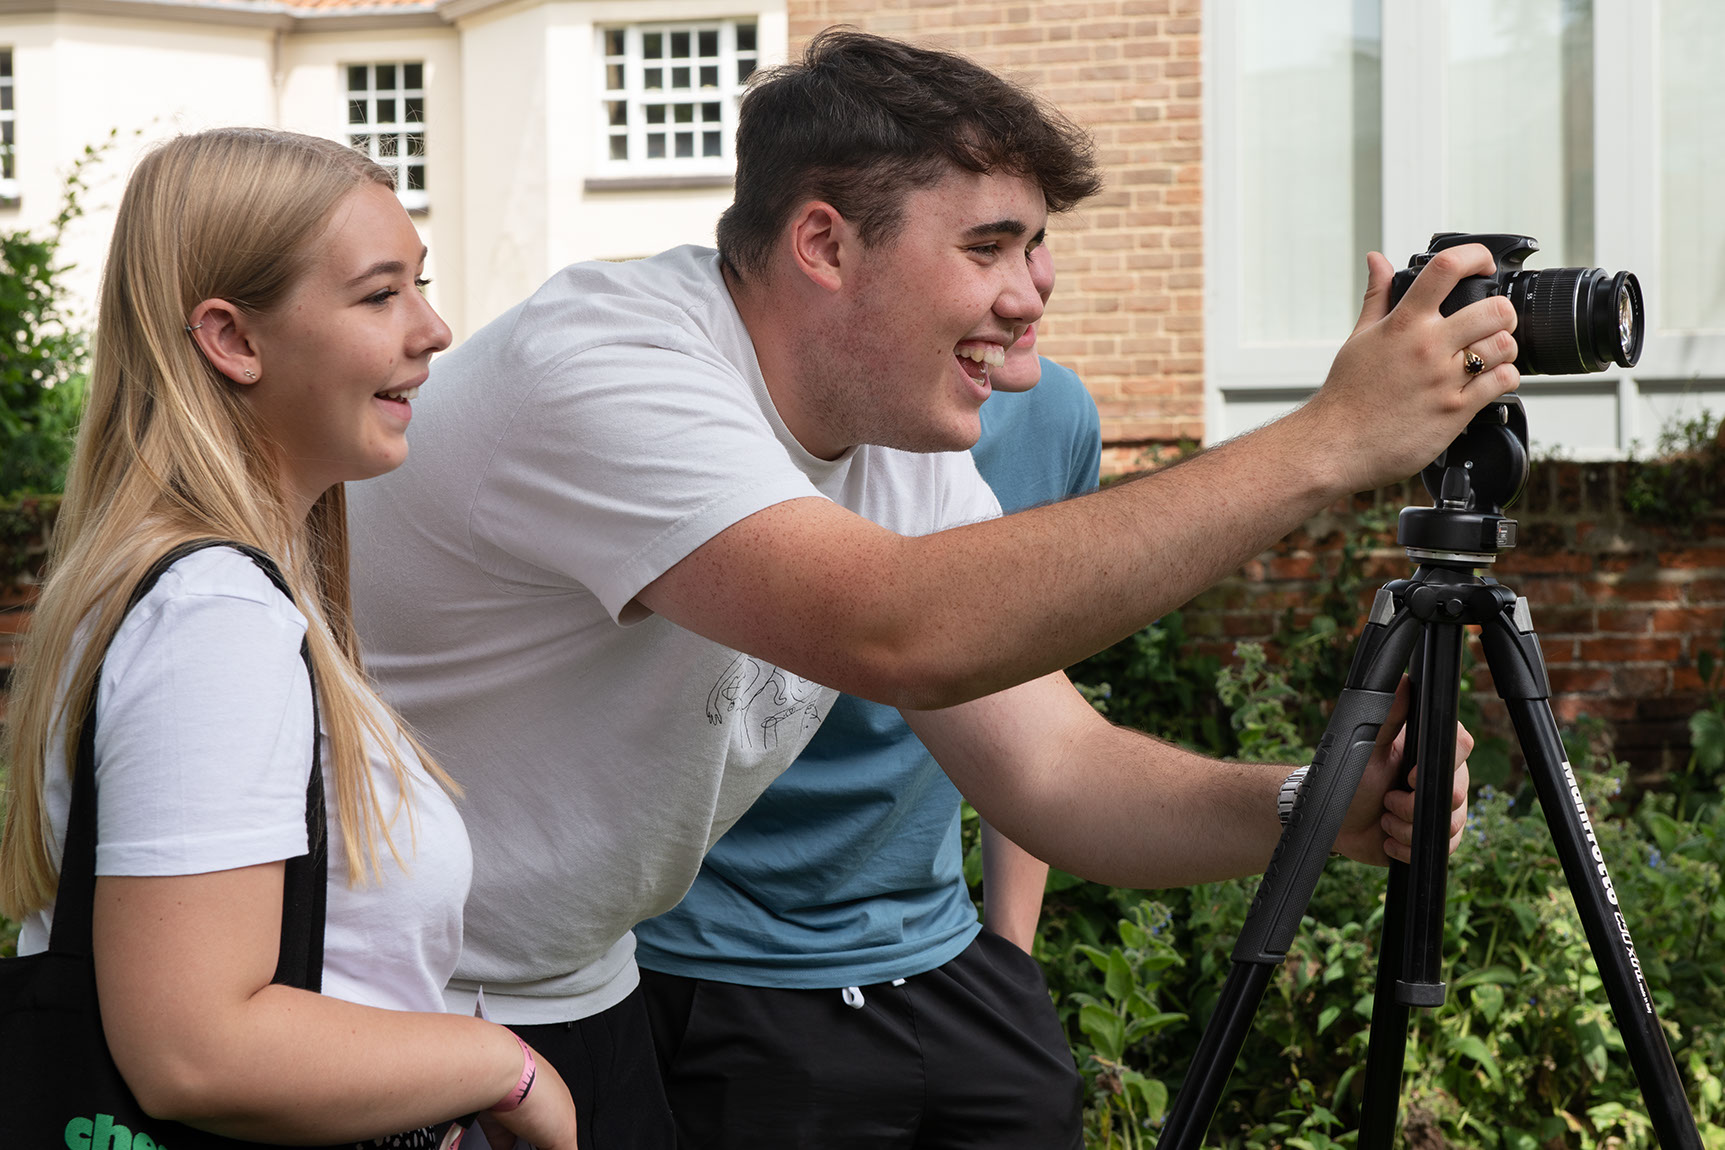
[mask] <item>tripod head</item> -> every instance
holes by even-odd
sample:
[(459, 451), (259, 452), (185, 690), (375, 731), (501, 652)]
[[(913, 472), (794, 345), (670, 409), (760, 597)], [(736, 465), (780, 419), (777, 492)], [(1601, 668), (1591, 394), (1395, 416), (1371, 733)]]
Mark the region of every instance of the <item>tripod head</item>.
[(1434, 500), (1434, 507), (1407, 507), (1400, 512), (1397, 540), (1412, 558), (1473, 568), (1493, 563), (1498, 552), (1516, 546), (1516, 521), (1503, 516), (1503, 511), (1523, 492), (1529, 473), (1527, 416), (1519, 398), (1510, 393), (1486, 405), (1444, 452), (1421, 472), (1421, 478)]

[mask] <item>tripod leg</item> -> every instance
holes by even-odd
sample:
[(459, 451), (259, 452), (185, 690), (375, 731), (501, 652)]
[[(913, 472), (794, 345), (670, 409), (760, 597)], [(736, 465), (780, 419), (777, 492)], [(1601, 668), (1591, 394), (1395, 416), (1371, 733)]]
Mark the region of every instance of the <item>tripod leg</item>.
[(1699, 1150), (1702, 1143), (1613, 886), (1551, 712), (1545, 668), (1524, 599), (1519, 599), (1482, 625), (1481, 638), (1497, 691), (1506, 703), (1615, 1018), (1661, 1146)]
[(1162, 1150), (1198, 1150), (1274, 967), (1283, 961), (1340, 829), (1394, 698), (1394, 692), (1420, 628), (1405, 612), (1395, 613), (1389, 593), (1381, 590), (1356, 649), (1349, 676), (1319, 745), (1287, 827), (1267, 867), (1232, 956), (1233, 967), (1158, 1142)]
[[(1359, 1143), (1361, 1150), (1392, 1150), (1400, 1108), (1401, 1080), (1406, 1053), (1409, 1007), (1398, 1000), (1394, 990), (1404, 966), (1409, 870), (1407, 864), (1392, 860), (1388, 870), (1368, 1046)], [(1416, 647), (1410, 674), (1411, 700), (1405, 728), (1413, 732), (1419, 730), (1423, 651)], [(1417, 757), (1413, 740), (1405, 744), (1400, 775), (1402, 786), (1406, 788)]]
[(1411, 675), (1413, 691), (1407, 726), (1410, 733), (1402, 764), (1404, 786), (1415, 762), (1429, 764), (1418, 780), (1410, 864), (1392, 863), (1389, 873), (1366, 1066), (1360, 1150), (1388, 1150), (1393, 1145), (1399, 1108), (1410, 1007), (1435, 1007), (1443, 1003), (1446, 991), (1440, 976), (1449, 847), (1449, 817), (1459, 700), (1462, 629), (1454, 622), (1427, 622), (1414, 656)]

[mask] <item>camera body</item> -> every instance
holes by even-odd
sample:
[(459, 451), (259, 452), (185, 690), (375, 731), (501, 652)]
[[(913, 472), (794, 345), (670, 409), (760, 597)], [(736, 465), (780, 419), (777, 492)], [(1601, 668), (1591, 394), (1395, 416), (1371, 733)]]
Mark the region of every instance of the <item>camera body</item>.
[(1639, 360), (1644, 338), (1644, 316), (1641, 290), (1636, 276), (1626, 271), (1611, 275), (1599, 268), (1523, 269), (1524, 260), (1539, 249), (1538, 241), (1525, 235), (1436, 232), (1426, 251), (1412, 256), (1406, 269), (1397, 272), (1391, 282), (1390, 305), (1395, 306), (1434, 256), (1448, 248), (1476, 242), (1490, 249), (1497, 268), (1493, 274), (1463, 278), (1440, 305), (1440, 312), (1447, 316), (1476, 301), (1500, 295), (1510, 300), (1517, 317), (1515, 336), (1519, 351), (1515, 366), (1522, 375), (1591, 373), (1605, 370), (1613, 363), (1629, 368)]

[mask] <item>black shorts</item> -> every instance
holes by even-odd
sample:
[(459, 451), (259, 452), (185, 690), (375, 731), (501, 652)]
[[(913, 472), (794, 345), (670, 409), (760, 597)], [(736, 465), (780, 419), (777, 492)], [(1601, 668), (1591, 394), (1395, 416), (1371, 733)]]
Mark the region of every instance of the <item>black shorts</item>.
[(510, 1027), (557, 1069), (570, 1091), (577, 1111), (579, 1150), (675, 1150), (675, 1134), (657, 1066), (641, 992), (638, 988), (619, 1004), (600, 1014), (570, 1022)]
[(985, 930), (959, 957), (935, 970), (903, 980), (840, 991), (763, 988), (642, 971), (643, 988), (681, 1149), (736, 1147), (742, 1150), (862, 1150), (980, 1148), (991, 1150), (1076, 1150), (1081, 1144), (1081, 1082), (1038, 964), (1012, 944)]

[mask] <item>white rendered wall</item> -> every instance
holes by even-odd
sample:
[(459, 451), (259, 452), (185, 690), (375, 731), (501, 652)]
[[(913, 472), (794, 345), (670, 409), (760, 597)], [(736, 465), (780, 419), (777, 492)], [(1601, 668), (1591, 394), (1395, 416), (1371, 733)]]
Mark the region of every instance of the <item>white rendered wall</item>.
[(117, 128), (115, 142), (86, 174), (92, 186), (80, 199), (86, 214), (67, 228), (60, 255), (73, 266), (66, 277), (75, 313), (90, 316), (116, 208), (127, 175), (140, 152), (152, 142), (177, 133), (220, 124), (267, 122), (273, 111), (269, 76), (273, 34), (270, 30), (60, 14), (8, 18), (0, 28), (0, 43), (13, 47), (16, 90), (16, 164), (20, 206), (0, 210), (0, 228), (45, 228), (60, 209), (63, 179), (86, 146), (101, 143)]

